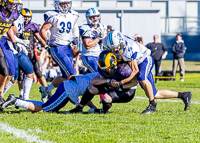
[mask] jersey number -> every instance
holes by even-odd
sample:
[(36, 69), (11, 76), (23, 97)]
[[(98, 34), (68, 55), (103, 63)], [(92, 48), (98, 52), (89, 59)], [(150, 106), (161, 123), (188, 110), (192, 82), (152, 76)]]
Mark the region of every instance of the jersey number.
[(23, 26), (23, 23), (22, 26), (19, 22), (18, 27), (19, 30), (18, 31), (20, 32)]
[(69, 22), (65, 25), (65, 24), (66, 23), (62, 22), (61, 21), (60, 26), (63, 26), (61, 28), (63, 29), (58, 31), (61, 33), (64, 33), (65, 31), (65, 26), (67, 27), (66, 32), (69, 33), (71, 29), (71, 22)]

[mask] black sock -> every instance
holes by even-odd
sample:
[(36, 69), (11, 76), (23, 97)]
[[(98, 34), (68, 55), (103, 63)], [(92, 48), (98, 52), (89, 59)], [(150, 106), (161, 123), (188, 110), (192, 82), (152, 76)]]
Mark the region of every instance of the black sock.
[(113, 103), (109, 103), (104, 100), (104, 97), (102, 100), (103, 108), (103, 112), (106, 113), (107, 113), (107, 111), (111, 108), (112, 104)]
[(157, 105), (155, 101), (154, 100), (154, 99), (151, 101), (150, 102), (151, 105), (156, 106)]
[[(84, 106), (90, 101), (91, 101), (94, 96), (94, 94), (91, 94), (89, 90), (88, 91), (88, 87), (82, 97), (80, 104)], [(81, 108), (83, 108), (82, 106)], [(80, 107), (80, 106), (79, 105), (79, 107)]]
[(184, 94), (180, 92), (178, 92), (178, 98), (183, 98), (183, 96)]

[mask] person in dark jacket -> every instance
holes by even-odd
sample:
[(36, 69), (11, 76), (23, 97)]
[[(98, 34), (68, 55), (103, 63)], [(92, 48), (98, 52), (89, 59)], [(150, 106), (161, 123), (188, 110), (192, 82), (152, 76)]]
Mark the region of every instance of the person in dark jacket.
[[(168, 53), (168, 52), (165, 46), (161, 43), (159, 43), (159, 37), (158, 35), (154, 35), (154, 42), (147, 44), (146, 47), (151, 50), (151, 54), (154, 60), (155, 64), (155, 75), (157, 76), (159, 75), (159, 71), (162, 59), (165, 59)], [(157, 77), (155, 80), (155, 84), (157, 81)], [(164, 50), (164, 54), (163, 52)]]
[(185, 68), (184, 58), (185, 50), (186, 48), (183, 39), (182, 41), (182, 36), (181, 34), (177, 34), (176, 37), (177, 41), (172, 45), (173, 59), (174, 57), (173, 62), (173, 76), (175, 81), (176, 72), (178, 64), (180, 69), (180, 73), (181, 79), (180, 77), (181, 82), (184, 82)]

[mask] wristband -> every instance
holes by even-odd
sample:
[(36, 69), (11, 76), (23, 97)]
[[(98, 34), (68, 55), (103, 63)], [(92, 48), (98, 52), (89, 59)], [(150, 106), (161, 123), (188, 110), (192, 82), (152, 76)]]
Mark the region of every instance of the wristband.
[(119, 83), (121, 89), (123, 89), (123, 85), (121, 81)]
[(111, 81), (111, 79), (107, 79), (107, 83), (110, 83)]

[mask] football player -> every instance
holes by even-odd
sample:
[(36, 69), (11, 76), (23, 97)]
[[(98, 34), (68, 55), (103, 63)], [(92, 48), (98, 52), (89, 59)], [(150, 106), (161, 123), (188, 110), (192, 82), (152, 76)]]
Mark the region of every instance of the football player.
[(93, 8), (91, 8), (86, 11), (86, 16), (87, 24), (82, 25), (79, 29), (81, 38), (82, 39), (83, 47), (82, 52), (81, 52), (83, 64), (85, 65), (90, 72), (97, 72), (98, 70), (98, 64), (97, 60), (100, 53), (103, 47), (103, 40), (105, 37), (107, 33), (107, 26), (99, 22), (101, 18), (100, 13), (97, 9)]
[[(22, 10), (22, 14), (24, 17), (24, 29), (23, 34), (26, 36), (24, 37), (30, 41), (30, 43), (28, 47), (27, 45), (28, 56), (30, 60), (33, 65), (33, 67), (34, 71), (40, 82), (42, 86), (43, 86), (47, 87), (47, 83), (45, 78), (46, 77), (42, 76), (42, 71), (41, 73), (39, 62), (36, 57), (34, 53), (34, 37), (38, 40), (43, 47), (47, 46), (47, 45), (43, 39), (41, 37), (39, 33), (40, 29), (38, 24), (31, 22), (32, 18), (32, 11), (27, 8), (23, 8)], [(26, 76), (24, 79), (23, 72), (24, 71), (20, 71), (19, 81), (20, 81), (26, 80)], [(23, 89), (21, 85), (19, 85), (20, 89), (20, 91), (23, 91)], [(23, 85), (24, 88), (27, 85)]]
[[(18, 4), (21, 2), (18, 0), (1, 0), (0, 5), (0, 29), (1, 27), (0, 36), (0, 41), (1, 39), (0, 48), (0, 104), (2, 104), (4, 100), (3, 101), (4, 86), (7, 84), (6, 81), (8, 82), (12, 77), (15, 73), (15, 69), (14, 60), (13, 54), (8, 45), (6, 36), (7, 37), (8, 35), (8, 37), (13, 44), (14, 47), (17, 51), (19, 48), (16, 43), (16, 41), (14, 35), (14, 31), (12, 27), (14, 21), (18, 18), (20, 13), (18, 7), (19, 9)], [(7, 32), (7, 36), (6, 34)]]
[[(54, 4), (55, 10), (53, 11), (49, 11), (44, 14), (44, 18), (45, 22), (42, 27), (40, 33), (41, 31), (41, 34), (42, 38), (46, 40), (46, 43), (50, 43), (49, 44), (51, 48), (49, 49), (50, 53), (50, 54), (55, 62), (60, 66), (62, 74), (62, 77), (58, 77), (54, 79), (50, 85), (49, 84), (47, 88), (43, 86), (39, 87), (41, 92), (46, 98), (46, 95), (44, 94), (48, 94), (52, 95), (49, 93), (63, 81), (71, 78), (75, 73), (74, 64), (72, 54), (72, 47), (70, 46), (71, 42), (71, 36), (73, 36), (73, 42), (76, 46), (78, 43), (79, 31), (78, 27), (77, 22), (79, 15), (76, 11), (70, 9), (72, 4), (71, 0), (54, 0)], [(46, 32), (49, 29), (51, 33), (50, 39), (48, 39)]]
[[(149, 99), (149, 106), (141, 113), (144, 114), (149, 114), (155, 111), (157, 106), (157, 104), (154, 100), (155, 96), (156, 98), (157, 91), (155, 88), (153, 78), (151, 71), (152, 67), (153, 67), (154, 61), (151, 55), (150, 56), (151, 51), (144, 46), (118, 31), (111, 31), (106, 37), (104, 42), (106, 46), (112, 50), (117, 54), (118, 54), (119, 59), (122, 59), (127, 62), (130, 66), (132, 70), (132, 72), (130, 76), (129, 77), (118, 82), (116, 86), (122, 85), (128, 82), (135, 77), (137, 77), (137, 79), (144, 90), (146, 94)], [(184, 110), (188, 110), (190, 106), (191, 102), (191, 92), (186, 92), (182, 93), (167, 91), (166, 92), (162, 91), (157, 98), (161, 98), (178, 97), (184, 100), (185, 106)]]
[[(58, 87), (54, 95), (45, 103), (44, 103), (40, 101), (35, 101), (31, 100), (27, 101), (19, 99), (18, 99), (12, 94), (9, 95), (7, 100), (6, 101), (2, 106), (2, 109), (4, 109), (9, 106), (15, 104), (16, 107), (21, 107), (25, 109), (33, 112), (37, 112), (41, 111), (43, 112), (47, 112), (51, 111), (56, 112), (58, 111), (63, 107), (70, 101), (72, 103), (76, 105), (78, 101), (78, 97), (81, 95), (83, 95), (86, 89), (90, 84), (91, 86), (90, 81), (91, 79), (98, 75), (97, 71), (96, 73), (89, 73), (85, 75), (75, 76), (71, 77), (71, 79), (66, 81), (63, 81)], [(96, 106), (91, 102), (86, 103), (92, 108), (96, 109)]]
[(91, 101), (95, 94), (104, 94), (104, 96), (102, 100), (103, 108), (101, 109), (95, 109), (91, 112), (103, 113), (107, 113), (110, 108), (111, 108), (113, 102), (114, 103), (125, 103), (129, 102), (134, 98), (137, 82), (136, 78), (134, 78), (128, 83), (122, 85), (116, 86), (117, 83), (130, 75), (132, 71), (131, 68), (127, 68), (128, 65), (122, 64), (117, 64), (117, 59), (115, 55), (111, 51), (105, 50), (100, 53), (98, 60), (98, 64), (99, 66), (98, 70), (100, 74), (91, 80), (91, 86), (89, 86), (83, 95), (79, 105), (75, 108), (71, 110), (66, 112), (67, 114), (76, 113), (81, 113), (83, 108), (87, 103), (89, 101)]
[[(15, 68), (16, 70), (14, 78), (10, 81), (8, 83), (5, 87), (4, 91), (4, 95), (12, 85), (17, 82), (17, 80), (18, 78), (19, 90), (22, 86), (21, 82), (22, 83), (24, 76), (21, 75), (23, 69), (24, 73), (25, 71), (26, 76), (23, 83), (24, 92), (22, 94), (23, 88), (22, 91), (20, 89), (20, 95), (22, 95), (21, 99), (29, 100), (29, 96), (32, 85), (34, 75), (33, 66), (28, 56), (28, 52), (26, 48), (27, 47), (29, 47), (30, 43), (30, 41), (23, 35), (24, 23), (24, 17), (22, 13), (20, 13), (20, 15), (16, 21), (14, 22), (15, 26), (13, 26), (13, 30), (14, 29), (16, 34), (15, 39), (17, 43), (20, 48), (17, 52), (13, 47), (12, 43), (9, 40), (8, 43), (13, 52), (15, 59)], [(18, 68), (20, 72), (19, 73), (19, 77), (18, 74)], [(25, 45), (26, 47), (23, 46)]]

